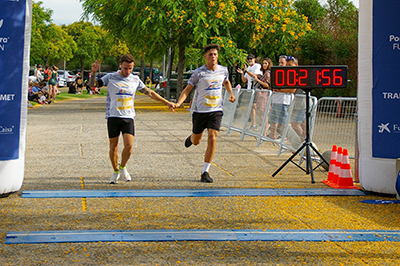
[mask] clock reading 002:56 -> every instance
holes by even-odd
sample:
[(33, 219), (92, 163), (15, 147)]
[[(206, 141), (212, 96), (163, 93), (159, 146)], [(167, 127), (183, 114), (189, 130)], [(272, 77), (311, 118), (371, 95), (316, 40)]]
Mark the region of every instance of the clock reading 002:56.
[(288, 88), (347, 88), (347, 66), (338, 65), (324, 66), (320, 65), (318, 66), (277, 66), (271, 67), (271, 86), (273, 89)]

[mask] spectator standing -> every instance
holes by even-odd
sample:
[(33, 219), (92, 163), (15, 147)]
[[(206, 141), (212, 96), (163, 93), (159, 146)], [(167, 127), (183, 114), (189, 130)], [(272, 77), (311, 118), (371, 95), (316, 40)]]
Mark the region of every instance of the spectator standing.
[(35, 74), (36, 80), (37, 82), (41, 82), (43, 80), (43, 76), (41, 72), (42, 70), (42, 66), (39, 64), (37, 64), (37, 68), (35, 70)]
[[(277, 133), (282, 135), (284, 126), (288, 116), (288, 108), (291, 103), (293, 97), (293, 93), (294, 93), (296, 89), (274, 89), (273, 91), (271, 109), (269, 118), (270, 126), (270, 132), (268, 135), (269, 138), (273, 139), (277, 138)], [(280, 56), (279, 61), (279, 66), (287, 66), (287, 56)]]
[(49, 82), (49, 92), (51, 99), (55, 99), (56, 95), (57, 76), (58, 75), (57, 71), (58, 69), (57, 67), (53, 65), (51, 71), (49, 72), (50, 78), (48, 84)]
[(196, 86), (196, 94), (195, 101), (192, 105), (194, 109), (192, 119), (193, 123), (192, 134), (185, 139), (185, 147), (188, 148), (192, 145), (198, 145), (202, 138), (204, 130), (208, 130), (208, 143), (204, 158), (203, 168), (201, 174), (201, 182), (213, 183), (213, 179), (208, 174), (216, 149), (217, 138), (220, 128), (222, 118), (223, 86), (229, 94), (229, 101), (234, 103), (235, 99), (229, 78), (228, 68), (218, 65), (218, 60), (219, 44), (210, 44), (205, 46), (204, 51), (204, 56), (206, 60), (206, 64), (196, 69), (191, 76), (186, 87), (182, 92), (180, 97), (174, 108), (179, 107), (189, 95), (191, 90)]
[(277, 65), (281, 66), (285, 66), (287, 65), (287, 61), (286, 60), (287, 56), (285, 55), (281, 55), (279, 58), (279, 64)]
[[(110, 184), (115, 184), (121, 175), (125, 181), (130, 181), (131, 177), (126, 168), (126, 165), (132, 153), (135, 128), (134, 123), (135, 114), (134, 103), (134, 99), (136, 91), (142, 92), (153, 99), (164, 103), (173, 110), (174, 104), (166, 100), (145, 86), (138, 76), (132, 74), (134, 63), (134, 56), (127, 54), (121, 57), (120, 69), (118, 72), (110, 73), (96, 81), (95, 74), (99, 69), (100, 59), (91, 65), (90, 87), (98, 87), (107, 86), (106, 115), (109, 140), (109, 154), (111, 163), (114, 171), (110, 180)], [(118, 150), (119, 136), (122, 132), (124, 147), (120, 164), (118, 164)]]
[[(239, 68), (238, 68), (237, 72), (242, 75), (241, 76), (242, 81), (246, 83), (247, 81), (247, 89), (254, 89), (254, 86), (256, 83), (254, 79), (255, 75), (259, 78), (262, 76), (261, 65), (257, 63), (256, 64), (256, 60), (255, 55), (251, 54), (250, 53), (247, 57), (247, 61), (249, 65), (250, 66), (245, 65), (243, 66), (243, 70)], [(256, 108), (257, 94), (254, 98), (253, 104), (250, 115), (251, 125), (249, 129), (251, 130), (255, 130), (257, 129), (256, 118)]]
[(43, 79), (42, 81), (48, 82), (51, 76), (50, 72), (51, 72), (48, 65), (45, 65), (45, 71), (44, 69)]
[(82, 74), (81, 76), (81, 72), (78, 72), (76, 75), (76, 77), (75, 82), (78, 94), (82, 94), (83, 92), (83, 88), (84, 84)]
[[(272, 60), (269, 58), (264, 58), (262, 62), (262, 71), (263, 75), (259, 78), (258, 79), (258, 75), (252, 74), (248, 74), (250, 75), (254, 78), (255, 82), (257, 82), (255, 86), (255, 89), (262, 90), (268, 90), (270, 87), (270, 72), (271, 68), (273, 65)], [(260, 91), (257, 93), (256, 110), (256, 114), (262, 119), (263, 119), (265, 112), (270, 110), (266, 110), (267, 104), (268, 104), (269, 96), (268, 92), (264, 92)], [(269, 129), (268, 117), (267, 117), (263, 134), (265, 136), (267, 135), (268, 127)]]

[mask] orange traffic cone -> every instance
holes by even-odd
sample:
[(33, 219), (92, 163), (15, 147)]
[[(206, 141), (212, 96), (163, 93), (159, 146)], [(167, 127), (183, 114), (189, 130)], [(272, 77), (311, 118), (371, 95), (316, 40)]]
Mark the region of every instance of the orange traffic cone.
[(347, 149), (343, 149), (343, 158), (341, 164), (340, 174), (337, 183), (333, 186), (334, 188), (347, 189), (358, 189), (358, 187), (354, 186), (353, 181), (349, 159), (349, 157)]
[(332, 150), (329, 167), (328, 177), (327, 180), (325, 180), (321, 181), (327, 185), (333, 183), (334, 175), (334, 170), (336, 166), (337, 150), (337, 146), (335, 145), (333, 145)]
[(334, 173), (332, 182), (330, 183), (333, 185), (337, 184), (339, 178), (341, 166), (342, 156), (342, 147), (338, 147), (338, 149), (336, 161), (334, 169)]

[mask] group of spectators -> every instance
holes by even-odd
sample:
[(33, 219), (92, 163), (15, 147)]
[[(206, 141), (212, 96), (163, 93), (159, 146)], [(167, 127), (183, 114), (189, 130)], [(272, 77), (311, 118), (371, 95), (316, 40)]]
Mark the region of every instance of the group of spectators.
[(46, 64), (44, 71), (43, 71), (42, 67), (39, 63), (34, 70), (34, 79), (29, 82), (28, 97), (28, 101), (35, 101), (41, 104), (48, 104), (52, 103), (60, 92), (58, 88), (58, 74), (57, 72), (58, 68), (54, 65), (50, 68)]
[[(270, 70), (273, 65), (271, 58), (264, 58), (262, 61), (262, 65), (256, 62), (256, 58), (253, 54), (249, 54), (247, 58), (248, 66), (244, 65), (243, 69), (238, 68), (237, 72), (241, 75), (242, 82), (247, 83), (247, 89), (257, 89), (258, 91), (255, 95), (252, 108), (250, 115), (251, 124), (249, 130), (258, 130), (256, 120), (256, 116), (263, 118), (268, 101), (268, 93), (259, 90), (270, 90)], [(295, 95), (306, 93), (300, 89), (273, 89), (274, 93), (272, 94), (271, 105), (264, 130), (264, 135), (274, 140), (283, 134), (284, 126), (288, 117), (288, 109)], [(291, 125), (294, 131), (297, 133), (301, 140), (305, 139), (306, 129), (305, 120), (305, 108), (304, 97), (295, 97), (295, 113), (292, 120)], [(298, 61), (295, 57), (283, 55), (279, 57), (279, 66), (298, 66)]]
[[(82, 94), (83, 92), (84, 86), (86, 89), (88, 94), (100, 94), (100, 92), (99, 88), (94, 87), (90, 87), (90, 86), (87, 81), (84, 81), (83, 77), (80, 71), (76, 75), (75, 81), (70, 84), (69, 87), (68, 93), (71, 94)], [(101, 73), (99, 71), (99, 74), (97, 78), (99, 78), (101, 77)]]
[[(56, 95), (60, 94), (60, 91), (58, 87), (59, 76), (57, 72), (58, 68), (54, 64), (51, 68), (46, 65), (44, 70), (39, 63), (35, 68), (33, 77), (29, 80), (28, 99), (28, 107), (32, 107), (32, 105), (29, 101), (37, 102), (42, 105), (47, 104), (51, 104), (56, 99)], [(82, 94), (85, 87), (88, 93), (93, 94), (100, 94), (100, 90), (97, 88), (92, 88), (84, 81), (83, 77), (80, 72), (78, 72), (74, 81), (69, 86), (68, 93), (75, 94)]]

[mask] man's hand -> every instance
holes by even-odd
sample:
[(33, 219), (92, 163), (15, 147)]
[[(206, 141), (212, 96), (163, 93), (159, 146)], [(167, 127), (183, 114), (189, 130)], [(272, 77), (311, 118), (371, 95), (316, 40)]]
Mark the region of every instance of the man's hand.
[(168, 101), (166, 104), (172, 112), (174, 112), (176, 108), (177, 108), (175, 103), (171, 102)]
[(229, 101), (233, 103), (233, 101), (234, 103), (236, 99), (234, 95), (233, 94), (229, 96)]
[(175, 109), (180, 107), (180, 104), (176, 103), (174, 103), (170, 102), (171, 106), (170, 105), (170, 109), (174, 111)]

